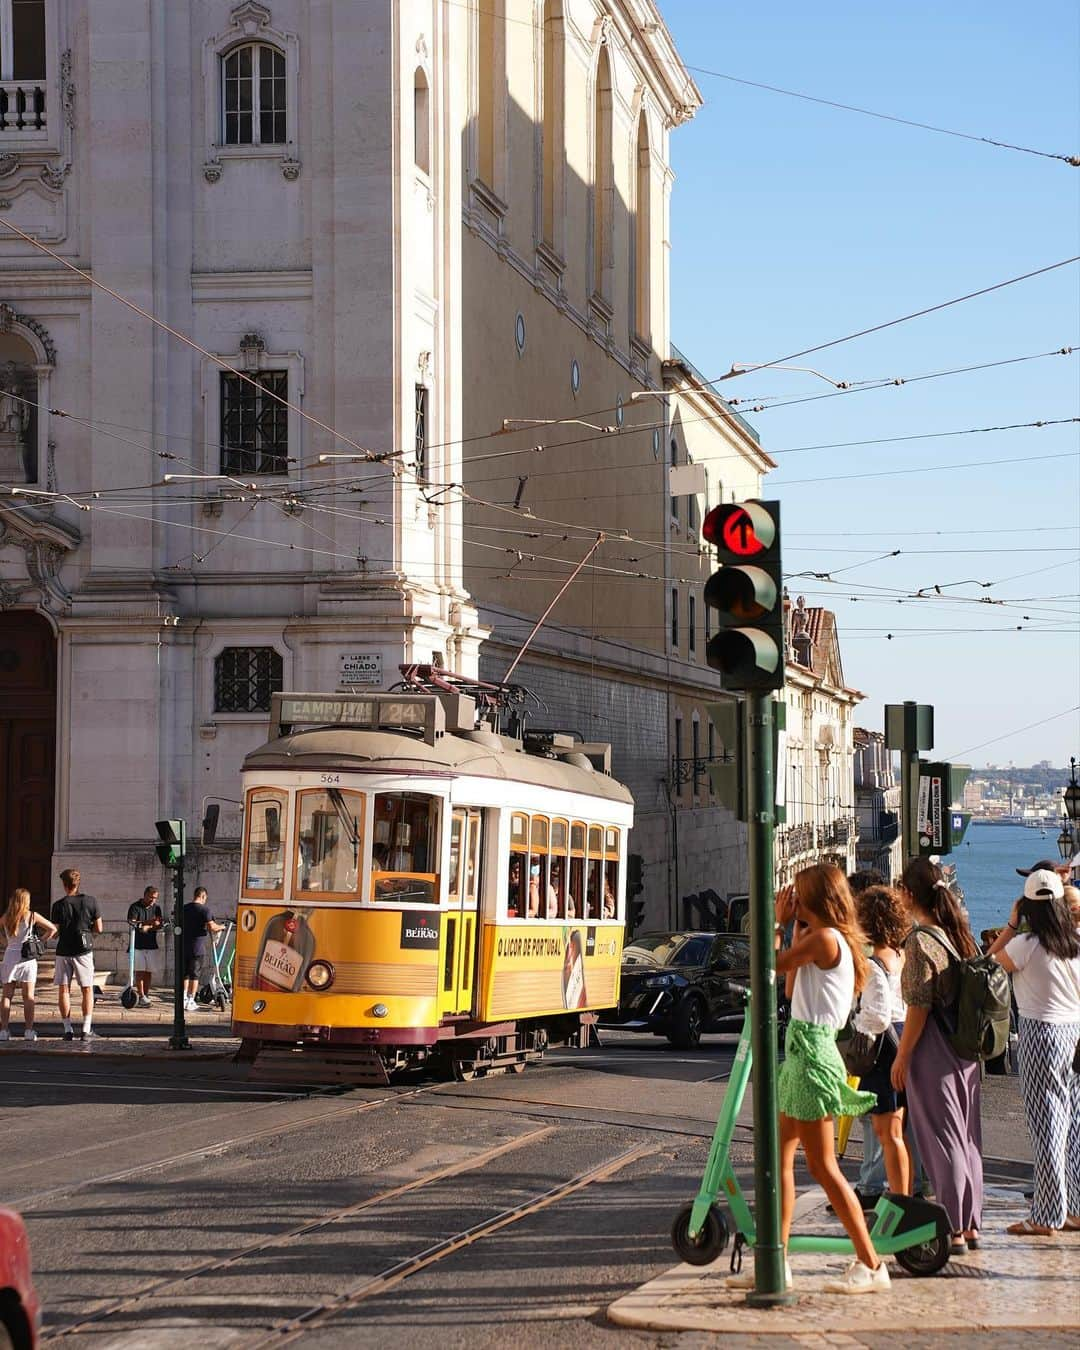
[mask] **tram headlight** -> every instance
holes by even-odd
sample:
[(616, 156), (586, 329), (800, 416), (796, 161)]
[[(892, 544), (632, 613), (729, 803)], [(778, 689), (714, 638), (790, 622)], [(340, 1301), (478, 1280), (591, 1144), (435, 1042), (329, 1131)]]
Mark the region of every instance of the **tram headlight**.
[(374, 1017), (379, 1018), (386, 1018), (389, 1014), (389, 1010), (387, 1006), (381, 1002), (372, 1007), (371, 1012)]
[(335, 973), (332, 965), (324, 960), (318, 960), (311, 963), (306, 974), (306, 981), (313, 990), (320, 991), (326, 990), (333, 984)]

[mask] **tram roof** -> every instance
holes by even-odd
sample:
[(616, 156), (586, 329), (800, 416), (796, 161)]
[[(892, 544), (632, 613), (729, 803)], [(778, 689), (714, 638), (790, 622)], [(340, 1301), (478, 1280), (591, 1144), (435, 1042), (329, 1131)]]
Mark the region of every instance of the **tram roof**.
[(325, 771), (333, 769), (347, 771), (352, 767), (389, 773), (472, 776), (530, 784), (555, 790), (568, 791), (632, 805), (634, 800), (626, 786), (606, 774), (561, 760), (524, 752), (517, 743), (500, 738), (500, 747), (452, 734), (443, 735), (434, 745), (402, 732), (333, 728), (299, 730), (270, 741), (246, 755), (244, 770), (279, 769)]

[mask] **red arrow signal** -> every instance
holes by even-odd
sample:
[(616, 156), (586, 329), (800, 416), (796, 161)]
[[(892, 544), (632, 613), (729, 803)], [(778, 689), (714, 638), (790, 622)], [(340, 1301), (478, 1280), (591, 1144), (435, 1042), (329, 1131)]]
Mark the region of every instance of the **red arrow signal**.
[(739, 556), (749, 557), (764, 551), (764, 546), (758, 538), (751, 518), (747, 512), (741, 508), (728, 515), (723, 524), (721, 532), (721, 538), (724, 548)]

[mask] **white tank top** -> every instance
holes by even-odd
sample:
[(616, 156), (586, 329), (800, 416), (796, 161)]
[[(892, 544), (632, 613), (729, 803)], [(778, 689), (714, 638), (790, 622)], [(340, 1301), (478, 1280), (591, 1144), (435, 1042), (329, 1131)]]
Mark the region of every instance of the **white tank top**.
[(797, 969), (791, 1005), (791, 1017), (808, 1023), (833, 1027), (838, 1030), (845, 1025), (854, 1000), (854, 964), (850, 949), (842, 934), (834, 928), (824, 930), (836, 937), (840, 951), (840, 960), (834, 968), (824, 971), (812, 962)]

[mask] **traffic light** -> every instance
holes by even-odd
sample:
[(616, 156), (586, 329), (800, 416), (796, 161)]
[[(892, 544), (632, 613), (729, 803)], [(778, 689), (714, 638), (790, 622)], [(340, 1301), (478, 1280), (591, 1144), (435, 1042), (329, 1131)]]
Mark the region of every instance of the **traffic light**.
[(186, 828), (183, 819), (155, 821), (155, 828), (160, 841), (155, 848), (156, 855), (165, 868), (174, 869), (180, 866), (186, 849)]
[(705, 585), (704, 602), (717, 613), (719, 630), (706, 644), (706, 664), (721, 673), (723, 688), (735, 691), (766, 691), (783, 688), (785, 680), (785, 646), (779, 502), (750, 501), (716, 506), (706, 516), (702, 526), (703, 538), (716, 547), (719, 566)]
[(644, 921), (646, 902), (642, 893), (644, 889), (644, 861), (640, 854), (629, 854), (627, 860), (627, 914), (626, 925), (628, 936), (633, 934)]

